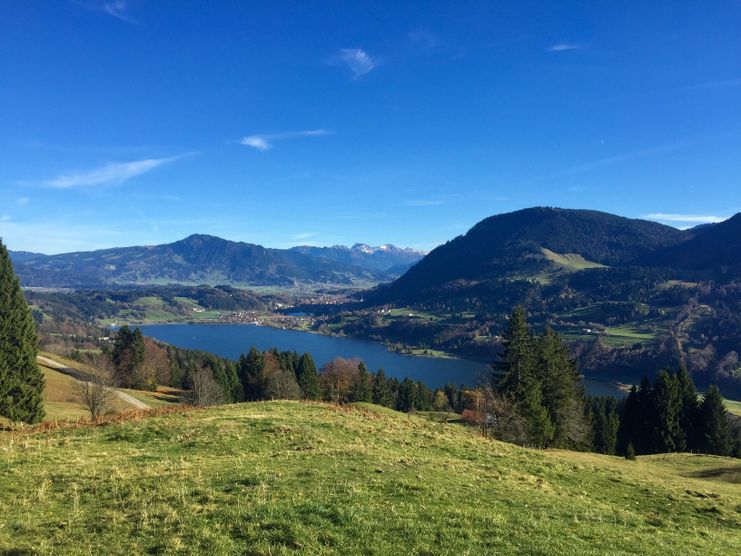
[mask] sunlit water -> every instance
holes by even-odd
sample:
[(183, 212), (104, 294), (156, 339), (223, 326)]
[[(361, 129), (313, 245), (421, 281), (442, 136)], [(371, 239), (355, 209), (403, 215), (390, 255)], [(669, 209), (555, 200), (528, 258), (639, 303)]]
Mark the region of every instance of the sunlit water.
[[(449, 359), (401, 355), (387, 350), (384, 345), (372, 341), (343, 337), (334, 337), (292, 330), (286, 330), (262, 326), (238, 324), (163, 324), (141, 326), (142, 333), (178, 347), (203, 350), (232, 359), (237, 359), (240, 354), (246, 352), (253, 346), (260, 350), (272, 348), (311, 353), (318, 368), (336, 357), (362, 359), (371, 372), (383, 368), (388, 376), (420, 380), (434, 388), (450, 382), (457, 384), (476, 385), (481, 377), (489, 377), (492, 369), (486, 363), (462, 359)], [(621, 392), (611, 383), (585, 379), (585, 388), (590, 395), (609, 395), (620, 396)]]

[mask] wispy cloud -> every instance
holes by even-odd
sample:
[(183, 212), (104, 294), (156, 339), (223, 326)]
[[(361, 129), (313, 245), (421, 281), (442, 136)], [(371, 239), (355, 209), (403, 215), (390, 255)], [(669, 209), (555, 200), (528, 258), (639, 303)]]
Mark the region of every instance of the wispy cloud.
[(137, 160), (128, 162), (111, 162), (89, 170), (79, 171), (60, 175), (44, 183), (49, 187), (60, 189), (68, 189), (82, 187), (114, 186), (119, 185), (134, 177), (151, 171), (163, 165), (181, 158), (183, 156), (175, 156), (166, 158)]
[(123, 0), (117, 0), (112, 2), (107, 2), (103, 4), (103, 11), (112, 16), (125, 22), (137, 24), (139, 22), (128, 15), (128, 4)]
[(651, 213), (649, 214), (642, 215), (642, 218), (663, 222), (694, 223), (698, 224), (707, 223), (718, 223), (727, 219), (728, 217), (712, 215), (679, 214), (673, 213)]
[(734, 79), (729, 79), (705, 82), (675, 89), (677, 91), (697, 91), (702, 90), (723, 88), (740, 87), (741, 85), (741, 78), (732, 78)]
[(367, 54), (364, 50), (355, 48), (342, 49), (331, 57), (329, 61), (330, 65), (344, 65), (348, 67), (353, 74), (353, 78), (356, 79), (370, 72), (378, 66), (379, 62)]
[(28, 197), (21, 197), (17, 199), (16, 200), (16, 204), (19, 206), (25, 206), (29, 204), (30, 202), (30, 198)]
[(292, 238), (294, 240), (303, 240), (312, 238), (317, 236), (319, 234), (315, 232), (303, 232), (293, 235)]
[(333, 132), (323, 129), (315, 129), (313, 130), (295, 131), (289, 132), (266, 134), (257, 134), (244, 137), (238, 141), (239, 144), (251, 147), (261, 151), (266, 151), (272, 149), (275, 142), (286, 139), (304, 137), (313, 137), (330, 135)]
[(581, 46), (574, 43), (569, 43), (564, 42), (560, 43), (556, 43), (550, 46), (546, 50), (549, 52), (561, 52), (566, 51), (577, 50), (581, 48)]

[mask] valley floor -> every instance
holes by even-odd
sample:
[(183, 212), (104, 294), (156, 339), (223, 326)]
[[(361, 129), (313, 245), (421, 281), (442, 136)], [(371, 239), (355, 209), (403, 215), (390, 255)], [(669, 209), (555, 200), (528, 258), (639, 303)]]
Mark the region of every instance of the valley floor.
[(0, 552), (53, 554), (86, 553), (126, 554), (143, 553), (278, 554), (282, 553), (447, 554), (521, 553), (536, 554), (730, 554), (741, 552), (741, 460), (684, 454), (641, 457), (635, 463), (618, 458), (562, 451), (541, 452), (481, 438), (470, 428), (374, 408), (295, 402), (259, 402), (175, 413), (104, 426), (0, 434)]

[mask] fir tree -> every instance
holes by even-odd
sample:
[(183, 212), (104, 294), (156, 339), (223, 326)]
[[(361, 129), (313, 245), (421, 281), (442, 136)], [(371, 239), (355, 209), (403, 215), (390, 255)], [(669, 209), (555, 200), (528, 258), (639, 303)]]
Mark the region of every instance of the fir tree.
[(16, 422), (36, 423), (42, 419), (45, 414), (42, 403), (42, 395), (44, 387), (44, 377), (36, 363), (38, 344), (33, 318), (12, 266), (7, 249), (0, 240), (0, 414)]
[(528, 435), (533, 445), (540, 448), (548, 447), (553, 440), (554, 428), (547, 411), (543, 404), (541, 389), (536, 382), (532, 388), (525, 391), (522, 397), (519, 401), (518, 405), (527, 422), (528, 428)]
[(296, 374), (298, 383), (302, 391), (303, 398), (309, 400), (318, 400), (320, 397), (320, 391), (319, 376), (317, 372), (316, 366), (310, 353), (304, 353), (298, 362)]
[(372, 395), (369, 382), (370, 377), (365, 364), (361, 361), (358, 366), (358, 372), (354, 378), (350, 395), (350, 401), (357, 402), (372, 402)]
[(510, 316), (507, 327), (503, 335), (504, 350), (499, 361), (493, 364), (497, 386), (500, 392), (514, 400), (527, 423), (528, 433), (532, 443), (539, 447), (547, 447), (553, 438), (554, 428), (547, 410), (543, 404), (542, 384), (535, 374), (536, 357), (537, 353), (535, 341), (527, 324), (524, 311), (521, 307), (517, 307)]
[(531, 332), (527, 324), (524, 309), (518, 306), (514, 310), (509, 317), (507, 327), (502, 336), (504, 350), (499, 360), (492, 365), (495, 372), (495, 384), (501, 392), (512, 396), (516, 399), (532, 386), (534, 360), (535, 351)]
[(711, 385), (706, 392), (699, 409), (698, 428), (700, 448), (703, 453), (727, 456), (731, 454), (732, 442), (724, 401), (717, 386)]
[(399, 387), (396, 406), (398, 411), (408, 412), (414, 409), (416, 397), (416, 385), (410, 378), (406, 378), (400, 383)]
[(634, 384), (630, 390), (628, 396), (621, 402), (621, 406), (617, 442), (617, 454), (626, 454), (628, 445), (633, 448), (632, 440), (639, 422), (639, 413), (640, 411), (638, 390)]
[(239, 359), (237, 372), (241, 382), (245, 400), (249, 401), (253, 401), (261, 399), (262, 395), (261, 379), (264, 367), (264, 355), (253, 346), (249, 351), (247, 355), (242, 354)]
[(644, 376), (641, 381), (637, 391), (637, 411), (636, 420), (633, 428), (631, 441), (637, 454), (650, 454), (656, 452), (654, 445), (656, 436), (656, 422), (655, 403), (652, 386), (648, 378)]
[(375, 404), (387, 407), (393, 407), (394, 403), (394, 399), (388, 379), (386, 377), (384, 369), (381, 368), (376, 374), (373, 379), (372, 398), (372, 402)]
[(538, 342), (538, 356), (535, 375), (541, 382), (543, 401), (553, 427), (553, 437), (551, 445), (562, 447), (572, 446), (581, 440), (585, 429), (584, 416), (584, 400), (583, 389), (577, 368), (561, 338), (551, 327), (546, 327), (545, 332)]
[(654, 405), (655, 422), (654, 433), (654, 440), (651, 451), (662, 453), (677, 451), (677, 446), (685, 444), (680, 426), (681, 400), (679, 396), (677, 380), (665, 369), (658, 374), (652, 389), (652, 394)]
[(601, 397), (597, 398), (590, 398), (592, 437), (592, 448), (595, 452), (613, 455), (616, 453), (617, 447), (618, 431), (620, 422), (617, 412), (617, 404), (615, 398), (609, 397)]
[(685, 367), (681, 366), (676, 376), (677, 383), (678, 395), (681, 401), (681, 406), (679, 416), (679, 423), (682, 435), (677, 446), (677, 451), (693, 451), (697, 450), (697, 445), (696, 424), (698, 408), (699, 407), (695, 385), (689, 373)]
[(628, 443), (625, 453), (625, 459), (635, 461), (636, 459), (636, 453), (632, 443)]
[(417, 381), (416, 385), (416, 389), (415, 408), (421, 411), (429, 411), (432, 407), (432, 392), (426, 384), (421, 381)]
[(123, 326), (118, 331), (115, 338), (111, 358), (114, 367), (117, 383), (122, 386), (129, 387), (133, 387), (140, 386), (139, 382), (138, 371), (144, 361), (145, 347), (143, 336), (139, 327), (132, 332), (128, 326)]

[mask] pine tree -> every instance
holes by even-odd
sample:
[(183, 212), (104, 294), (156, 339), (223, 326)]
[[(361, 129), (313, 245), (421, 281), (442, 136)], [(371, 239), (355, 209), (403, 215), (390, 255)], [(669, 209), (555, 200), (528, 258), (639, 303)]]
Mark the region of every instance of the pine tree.
[(510, 316), (507, 327), (503, 335), (504, 352), (500, 355), (500, 361), (493, 364), (497, 386), (500, 392), (514, 400), (527, 423), (528, 433), (532, 443), (539, 447), (547, 447), (553, 438), (554, 428), (547, 410), (543, 404), (542, 382), (535, 375), (537, 347), (526, 321), (525, 312), (521, 307), (516, 307)]
[(526, 389), (519, 401), (518, 405), (527, 422), (528, 428), (528, 435), (532, 444), (539, 448), (545, 448), (549, 446), (553, 440), (554, 428), (549, 416), (547, 410), (543, 404), (541, 389), (538, 383), (535, 383), (532, 388)]
[(677, 445), (684, 443), (679, 421), (681, 410), (681, 400), (679, 396), (677, 380), (665, 369), (660, 372), (655, 381), (652, 390), (656, 418), (654, 432), (653, 450), (659, 453), (664, 453), (677, 451)]
[(320, 397), (320, 391), (319, 376), (317, 372), (316, 366), (310, 353), (304, 353), (298, 362), (296, 375), (299, 386), (301, 387), (303, 398), (309, 400), (318, 400)]
[(416, 389), (415, 408), (421, 411), (427, 411), (431, 410), (432, 406), (432, 392), (428, 386), (421, 381), (417, 381), (416, 385)]
[(678, 395), (681, 401), (681, 405), (679, 417), (680, 428), (683, 434), (677, 446), (677, 451), (694, 451), (698, 448), (697, 443), (696, 426), (697, 414), (699, 405), (695, 385), (689, 373), (685, 367), (681, 366), (676, 376), (677, 382)]
[(7, 249), (0, 240), (0, 414), (15, 422), (35, 423), (41, 420), (45, 414), (42, 403), (42, 395), (45, 383), (43, 375), (36, 363), (38, 344), (33, 318), (12, 266)]
[(264, 355), (253, 346), (249, 351), (247, 355), (242, 354), (239, 359), (237, 372), (242, 385), (245, 400), (250, 401), (258, 400), (262, 398), (262, 392), (261, 379), (264, 367)]
[(620, 423), (616, 408), (617, 404), (615, 398), (609, 397), (590, 398), (592, 437), (592, 448), (595, 452), (613, 455), (616, 451), (617, 447), (618, 431)]
[(727, 456), (731, 454), (732, 442), (724, 401), (717, 386), (711, 385), (706, 392), (699, 409), (698, 428), (700, 449), (703, 453)]
[(499, 360), (492, 365), (495, 372), (495, 384), (500, 391), (517, 399), (526, 390), (532, 386), (533, 371), (535, 355), (532, 335), (527, 323), (524, 308), (517, 306), (509, 317), (507, 327), (502, 336), (504, 350)]
[(644, 455), (647, 454), (656, 453), (655, 445), (656, 433), (656, 418), (655, 403), (652, 386), (648, 378), (644, 376), (641, 381), (637, 391), (637, 412), (633, 430), (632, 440), (636, 453)]
[(625, 453), (625, 459), (635, 461), (636, 459), (636, 453), (632, 443), (628, 443)]
[(637, 386), (633, 385), (630, 390), (628, 396), (621, 402), (619, 416), (620, 418), (617, 439), (617, 454), (626, 454), (629, 444), (633, 449), (633, 440), (636, 430), (639, 425), (639, 420), (640, 404)]
[(376, 374), (373, 379), (372, 398), (372, 402), (375, 404), (387, 407), (394, 407), (394, 396), (384, 370), (381, 368)]
[(398, 411), (408, 412), (415, 408), (414, 407), (416, 396), (416, 384), (408, 378), (406, 378), (400, 383), (399, 387), (396, 407)]
[(372, 395), (369, 383), (370, 376), (364, 363), (361, 361), (358, 366), (358, 371), (354, 379), (350, 395), (350, 401), (357, 402), (372, 402)]
[(145, 347), (143, 336), (139, 327), (132, 332), (130, 328), (125, 325), (119, 329), (115, 337), (111, 360), (114, 366), (117, 383), (122, 386), (129, 387), (133, 387), (140, 386), (139, 382), (138, 371), (144, 361)]
[(583, 439), (586, 426), (584, 422), (584, 397), (581, 379), (576, 366), (561, 338), (551, 327), (546, 327), (544, 334), (538, 341), (538, 356), (535, 372), (536, 379), (540, 380), (542, 386), (543, 404), (546, 408), (553, 427), (552, 446), (562, 447), (573, 446)]

